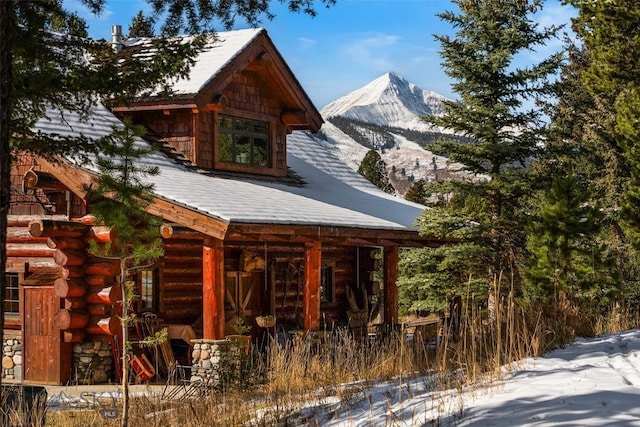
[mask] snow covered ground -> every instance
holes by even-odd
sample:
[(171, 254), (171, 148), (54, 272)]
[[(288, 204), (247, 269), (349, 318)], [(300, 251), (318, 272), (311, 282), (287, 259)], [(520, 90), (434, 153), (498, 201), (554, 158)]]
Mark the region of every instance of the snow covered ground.
[(426, 377), (405, 381), (398, 380), (369, 387), (354, 385), (347, 398), (325, 398), (308, 407), (300, 413), (300, 423), (307, 425), (338, 426), (591, 426), (640, 426), (640, 329), (589, 339), (580, 339), (565, 348), (549, 353), (545, 357), (526, 359), (506, 369), (502, 379), (493, 383), (465, 387), (461, 390), (433, 391), (432, 380)]
[[(640, 329), (589, 339), (580, 339), (565, 348), (549, 353), (545, 357), (525, 359), (504, 369), (501, 379), (490, 383), (471, 385), (455, 389), (439, 391), (432, 378), (399, 379), (374, 385), (361, 383), (344, 385), (340, 392), (309, 403), (287, 420), (286, 424), (274, 422), (269, 418), (269, 407), (245, 425), (284, 425), (345, 427), (422, 426), (483, 426), (505, 427), (528, 426), (640, 426)], [(98, 396), (95, 392), (73, 398), (84, 407), (97, 397), (117, 398), (117, 392)], [(62, 402), (53, 400), (61, 396), (71, 398), (62, 392), (55, 396), (50, 391), (49, 410), (59, 407)], [(65, 407), (76, 406), (66, 401)], [(275, 412), (282, 415), (282, 407)]]

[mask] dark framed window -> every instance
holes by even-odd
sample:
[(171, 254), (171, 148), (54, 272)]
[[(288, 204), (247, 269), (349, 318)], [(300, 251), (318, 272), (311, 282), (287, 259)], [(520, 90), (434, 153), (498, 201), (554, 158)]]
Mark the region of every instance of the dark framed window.
[(13, 314), (15, 315), (19, 314), (19, 273), (5, 273), (5, 283), (4, 306), (4, 314)]
[(253, 166), (270, 167), (270, 161), (269, 124), (265, 122), (224, 115), (219, 115), (218, 125), (219, 123), (218, 157), (219, 161)]
[(146, 269), (139, 270), (140, 282), (140, 311), (146, 311), (157, 312), (159, 309), (159, 272), (158, 268), (150, 268)]
[(321, 287), (320, 292), (321, 302), (324, 303), (329, 303), (329, 304), (334, 302), (334, 288), (335, 286), (334, 281), (334, 277), (335, 261), (326, 261), (322, 263), (321, 272), (321, 281), (320, 285)]

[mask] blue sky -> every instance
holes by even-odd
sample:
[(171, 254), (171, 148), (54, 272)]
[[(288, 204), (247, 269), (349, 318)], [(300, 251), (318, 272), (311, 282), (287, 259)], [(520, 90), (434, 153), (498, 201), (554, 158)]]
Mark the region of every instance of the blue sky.
[[(319, 109), (334, 100), (366, 84), (386, 72), (393, 71), (422, 88), (434, 91), (448, 97), (456, 98), (451, 91), (449, 78), (443, 73), (439, 52), (440, 46), (434, 39), (433, 34), (453, 33), (450, 26), (438, 18), (436, 14), (454, 7), (450, 0), (339, 0), (330, 8), (318, 7), (318, 15), (314, 18), (301, 14), (292, 14), (276, 0), (272, 0), (272, 10), (277, 16), (271, 21), (263, 20), (261, 27), (266, 28), (274, 43), (312, 100)], [(149, 10), (145, 0), (107, 0), (107, 10), (98, 18), (84, 12), (78, 0), (64, 0), (66, 8), (77, 11), (89, 22), (89, 32), (92, 37), (110, 39), (110, 25), (121, 24), (125, 32), (132, 17), (139, 10)], [(535, 15), (535, 19), (544, 25), (568, 23), (575, 12), (569, 6), (561, 6), (558, 0), (547, 0), (542, 11)], [(524, 56), (521, 60), (534, 62), (561, 48), (559, 42)], [(238, 22), (237, 28), (248, 27)]]

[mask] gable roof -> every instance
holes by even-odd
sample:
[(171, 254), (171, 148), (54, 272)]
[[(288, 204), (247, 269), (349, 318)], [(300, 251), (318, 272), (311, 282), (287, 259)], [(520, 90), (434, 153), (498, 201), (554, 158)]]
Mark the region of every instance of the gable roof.
[[(294, 131), (288, 138), (288, 164), (306, 182), (302, 186), (260, 181), (253, 179), (231, 179), (211, 176), (198, 169), (180, 163), (158, 151), (144, 158), (142, 162), (156, 166), (161, 170), (159, 175), (145, 178), (153, 185), (157, 198), (174, 205), (226, 224), (254, 224), (299, 225), (358, 228), (372, 230), (416, 231), (414, 223), (423, 210), (423, 206), (384, 193), (340, 161), (322, 142), (306, 132)], [(51, 135), (82, 136), (95, 140), (111, 133), (112, 128), (123, 126), (119, 119), (101, 105), (96, 105), (88, 121), (83, 121), (76, 113), (51, 111), (36, 123), (36, 129)], [(69, 182), (69, 175), (61, 168), (51, 168), (50, 172), (63, 181)], [(93, 164), (75, 164), (74, 168), (93, 173), (97, 171)], [(148, 144), (145, 140), (138, 138), (137, 144)], [(71, 190), (80, 191), (78, 184)]]
[[(279, 94), (282, 109), (304, 114), (307, 123), (315, 133), (324, 122), (321, 115), (270, 38), (266, 30), (262, 28), (250, 28), (216, 33), (208, 39), (203, 50), (197, 54), (187, 76), (174, 78), (170, 86), (174, 92), (170, 100), (174, 108), (201, 108), (212, 102), (212, 97), (222, 92), (238, 73), (250, 68), (261, 75), (264, 86), (268, 86)], [(136, 38), (125, 42), (122, 53), (141, 57), (151, 56), (155, 53), (154, 38)], [(166, 109), (168, 99), (155, 95), (150, 98), (134, 101), (128, 107), (118, 107), (113, 110), (122, 111), (139, 109), (143, 105), (154, 105), (166, 101), (157, 107)], [(177, 39), (187, 42), (193, 40), (194, 36), (182, 36)]]
[[(236, 57), (254, 41), (258, 35), (266, 30), (255, 28), (224, 32), (215, 33), (215, 38), (209, 41), (201, 52), (196, 57), (188, 76), (175, 78), (171, 87), (177, 95), (195, 95), (216, 77), (222, 69), (231, 63), (232, 59)], [(134, 38), (125, 42), (123, 53), (128, 51), (137, 56), (145, 56), (152, 55), (154, 51), (153, 42), (155, 38)], [(194, 36), (185, 36), (181, 38), (186, 42), (193, 40)]]

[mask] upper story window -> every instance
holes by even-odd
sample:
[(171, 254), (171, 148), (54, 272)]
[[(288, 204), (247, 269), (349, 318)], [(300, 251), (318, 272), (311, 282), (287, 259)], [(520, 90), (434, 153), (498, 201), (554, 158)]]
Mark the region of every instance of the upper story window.
[(269, 167), (270, 163), (269, 152), (270, 154), (269, 141), (269, 124), (265, 122), (223, 115), (219, 115), (219, 138), (218, 149), (220, 161), (255, 166)]
[(5, 273), (5, 284), (4, 307), (4, 314), (19, 314), (19, 273)]

